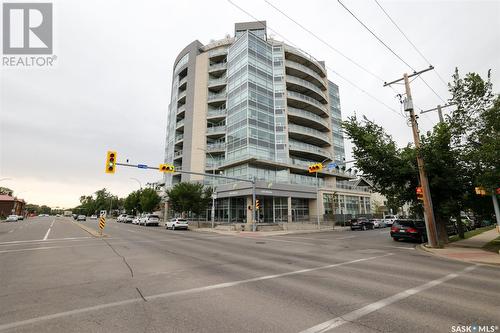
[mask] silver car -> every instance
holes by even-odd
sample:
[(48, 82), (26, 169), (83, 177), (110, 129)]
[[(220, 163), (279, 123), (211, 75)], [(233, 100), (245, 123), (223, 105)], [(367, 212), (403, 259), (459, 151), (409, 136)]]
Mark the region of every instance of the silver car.
[(14, 222), (18, 221), (18, 216), (16, 215), (10, 215), (6, 218), (6, 222)]
[(186, 231), (189, 227), (188, 222), (186, 219), (180, 218), (174, 218), (166, 222), (166, 229), (173, 229), (171, 230), (180, 229), (186, 229)]

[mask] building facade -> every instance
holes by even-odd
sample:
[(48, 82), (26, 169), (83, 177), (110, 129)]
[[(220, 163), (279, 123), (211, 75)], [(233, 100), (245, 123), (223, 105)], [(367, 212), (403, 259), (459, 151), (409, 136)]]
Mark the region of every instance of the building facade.
[[(331, 206), (329, 200), (345, 189), (340, 184), (356, 177), (340, 168), (345, 154), (341, 123), (339, 87), (328, 79), (324, 62), (318, 61), (303, 51), (279, 41), (267, 37), (265, 21), (236, 23), (234, 36), (205, 45), (195, 40), (181, 51), (174, 63), (171, 98), (168, 111), (165, 162), (174, 164), (177, 170), (223, 175), (234, 178), (255, 180), (255, 191), (260, 204), (258, 219), (262, 222), (287, 222), (312, 219), (316, 216), (327, 214)], [(182, 181), (195, 181), (214, 186), (216, 190), (216, 219), (230, 222), (249, 222), (252, 218), (252, 183), (177, 172), (165, 176), (166, 188)], [(357, 189), (348, 196), (354, 196), (363, 202), (356, 215), (367, 211), (365, 197), (369, 206), (369, 192)], [(308, 174), (308, 166), (320, 162), (330, 166), (316, 174)]]

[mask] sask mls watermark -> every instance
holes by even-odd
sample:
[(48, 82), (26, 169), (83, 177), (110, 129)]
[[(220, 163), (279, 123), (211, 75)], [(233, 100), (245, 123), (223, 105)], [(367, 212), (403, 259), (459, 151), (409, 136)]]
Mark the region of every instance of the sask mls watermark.
[(3, 49), (2, 66), (15, 67), (51, 67), (57, 58), (53, 53), (53, 3), (3, 3), (2, 21), (3, 35)]

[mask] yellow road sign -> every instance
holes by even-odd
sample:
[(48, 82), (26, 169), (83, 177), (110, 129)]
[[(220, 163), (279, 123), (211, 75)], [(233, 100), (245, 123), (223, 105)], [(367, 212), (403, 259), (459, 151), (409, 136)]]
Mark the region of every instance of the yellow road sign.
[(105, 228), (106, 220), (107, 219), (103, 216), (101, 216), (99, 220), (99, 227), (101, 231)]

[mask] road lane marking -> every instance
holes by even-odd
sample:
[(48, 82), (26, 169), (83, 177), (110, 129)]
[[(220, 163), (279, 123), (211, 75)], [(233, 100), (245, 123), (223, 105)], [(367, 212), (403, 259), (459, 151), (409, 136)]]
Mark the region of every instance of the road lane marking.
[(43, 239), (43, 241), (46, 241), (55, 221), (55, 218), (50, 225), (48, 230)]
[(13, 229), (8, 232), (9, 233), (11, 233), (15, 230)]
[[(40, 240), (30, 240), (16, 241), (2, 242), (1, 241), (0, 246), (6, 246), (19, 244), (26, 243), (38, 243), (43, 242), (43, 239), (38, 239)], [(93, 239), (93, 237), (68, 237), (70, 238), (65, 238), (51, 239), (44, 242), (47, 242), (61, 241), (68, 240), (76, 240)]]
[(362, 317), (394, 303), (431, 288), (457, 277), (462, 274), (474, 270), (479, 265), (472, 265), (474, 266), (469, 266), (462, 270), (456, 273), (452, 273), (438, 279), (430, 281), (421, 285), (404, 291), (370, 304), (341, 316), (322, 323), (300, 332), (301, 333), (321, 333), (329, 331), (342, 325), (356, 320)]
[(145, 298), (136, 298), (120, 301), (92, 306), (73, 310), (61, 312), (49, 315), (41, 316), (25, 320), (0, 325), (0, 331), (11, 329), (46, 321), (94, 311), (120, 306), (142, 302), (146, 299), (147, 302), (159, 299), (163, 299), (174, 296), (185, 295), (226, 288), (259, 281), (268, 280), (322, 270), (338, 267), (360, 262), (386, 257), (392, 255), (392, 252), (384, 255), (365, 258), (350, 261), (304, 269), (277, 274), (264, 276), (242, 280), (240, 280), (201, 287), (163, 293), (144, 297)]

